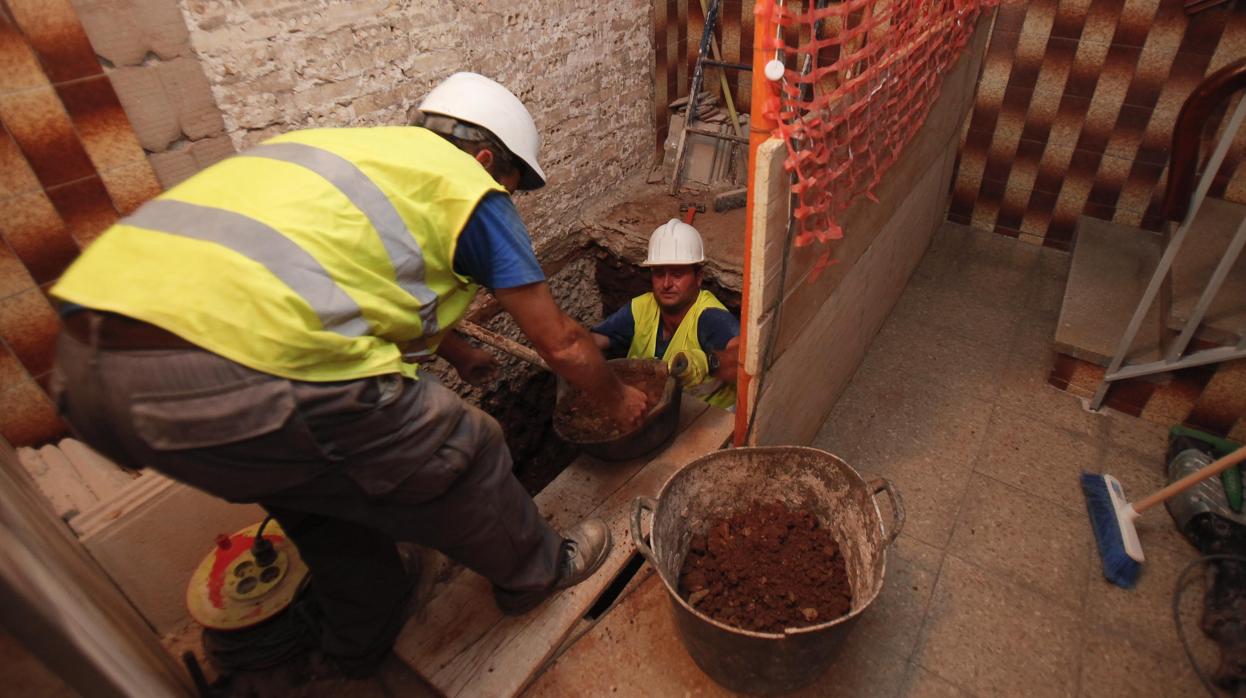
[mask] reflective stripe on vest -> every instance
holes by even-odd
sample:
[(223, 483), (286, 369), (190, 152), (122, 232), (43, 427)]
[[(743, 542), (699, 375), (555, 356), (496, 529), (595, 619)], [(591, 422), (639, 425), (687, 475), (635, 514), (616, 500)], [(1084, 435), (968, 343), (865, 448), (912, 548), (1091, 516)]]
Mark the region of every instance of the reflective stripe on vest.
[(343, 291), (319, 262), (305, 250), (266, 224), (235, 212), (168, 199), (158, 199), (149, 202), (125, 220), (126, 224), (174, 235), (220, 244), (262, 265), (303, 298), (316, 313), (325, 329), (350, 337), (364, 336), (370, 331), (357, 303)]
[(423, 252), (393, 205), (381, 190), (354, 164), (338, 155), (323, 149), (300, 143), (284, 142), (263, 144), (241, 153), (245, 157), (262, 157), (294, 164), (310, 170), (334, 185), (367, 217), (378, 234), (391, 262), (399, 286), (420, 302), (419, 313), (426, 336), (440, 333), (436, 314), (438, 296), (425, 284), (425, 266)]
[(417, 368), (403, 361), (404, 351), (432, 352), (452, 325), (465, 314), (477, 289), (471, 278), (458, 274), (452, 267), (459, 236), (484, 195), (505, 191), (474, 158), (439, 136), (419, 127), (365, 127), (302, 130), (285, 134), (195, 174), (103, 232), (64, 273), (51, 291), (55, 298), (149, 322), (252, 369), (297, 380), (335, 381), (396, 372), (415, 378)]

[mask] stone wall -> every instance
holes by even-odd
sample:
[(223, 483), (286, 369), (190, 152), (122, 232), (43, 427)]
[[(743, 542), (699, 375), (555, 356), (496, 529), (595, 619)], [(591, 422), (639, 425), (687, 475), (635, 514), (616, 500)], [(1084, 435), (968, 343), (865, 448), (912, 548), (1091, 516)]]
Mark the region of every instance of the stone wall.
[(501, 81), (521, 98), (533, 114), (544, 139), (541, 160), (551, 183), (545, 190), (516, 198), (538, 246), (572, 231), (576, 211), (587, 202), (610, 192), (626, 175), (649, 167), (655, 150), (652, 99), (653, 56), (650, 3), (643, 0), (603, 3), (586, 0), (518, 0), (505, 7), (463, 2), (431, 3), (415, 0), (181, 0), (192, 43), (224, 119), (225, 131), (239, 150), (277, 133), (304, 127), (404, 123), (409, 109), (435, 84), (456, 70), (472, 70)]

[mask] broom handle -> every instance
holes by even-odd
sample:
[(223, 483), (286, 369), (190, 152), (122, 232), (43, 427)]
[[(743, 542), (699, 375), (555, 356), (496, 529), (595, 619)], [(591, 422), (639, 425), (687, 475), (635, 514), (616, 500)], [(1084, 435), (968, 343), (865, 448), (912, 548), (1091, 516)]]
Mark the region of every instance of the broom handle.
[(1157, 504), (1188, 489), (1194, 485), (1246, 460), (1246, 447), (1242, 447), (1193, 473), (1161, 489), (1132, 505), (1134, 509), (1139, 514)]

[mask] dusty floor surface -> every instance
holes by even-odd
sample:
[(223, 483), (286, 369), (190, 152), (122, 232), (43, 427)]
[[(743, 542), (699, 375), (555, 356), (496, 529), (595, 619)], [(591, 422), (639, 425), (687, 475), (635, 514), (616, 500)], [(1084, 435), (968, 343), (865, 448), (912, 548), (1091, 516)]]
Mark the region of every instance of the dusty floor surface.
[[(1052, 341), (1070, 256), (948, 223), (938, 234), (912, 280), (814, 444), (841, 456), (867, 478), (878, 475), (892, 479), (905, 499), (909, 520), (888, 557), (884, 590), (853, 629), (836, 664), (801, 696), (1205, 696), (1182, 651), (1169, 607), (1178, 575), (1197, 552), (1178, 535), (1163, 509), (1148, 512), (1138, 524), (1147, 560), (1137, 587), (1127, 592), (1104, 581), (1078, 478), (1080, 471), (1113, 473), (1132, 496), (1162, 487), (1166, 429), (1119, 413), (1090, 414), (1077, 399), (1046, 385)], [(725, 695), (688, 658), (675, 634), (664, 589), (654, 576), (541, 676), (529, 693), (553, 696), (598, 685), (608, 695)], [(1184, 595), (1182, 617), (1203, 667), (1214, 668), (1218, 653), (1195, 628), (1203, 596), (1197, 584)]]

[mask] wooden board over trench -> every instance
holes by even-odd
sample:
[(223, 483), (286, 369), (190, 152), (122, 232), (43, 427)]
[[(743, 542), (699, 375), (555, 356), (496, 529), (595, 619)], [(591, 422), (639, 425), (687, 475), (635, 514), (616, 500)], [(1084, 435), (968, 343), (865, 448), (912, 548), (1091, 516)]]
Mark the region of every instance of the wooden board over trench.
[(614, 541), (612, 552), (600, 570), (588, 580), (557, 595), (536, 610), (519, 617), (504, 617), (494, 604), (489, 583), (484, 578), (456, 565), (441, 573), (423, 608), (406, 624), (393, 651), (435, 689), (448, 696), (509, 696), (521, 692), (553, 657), (636, 551), (627, 527), (632, 503), (637, 496), (655, 496), (667, 479), (691, 460), (723, 447), (731, 435), (735, 415), (688, 398), (682, 404), (678, 434), (667, 448), (645, 458), (619, 463), (607, 463), (582, 455), (534, 498), (541, 512), (556, 530), (563, 530), (589, 515), (601, 518), (609, 525)]

